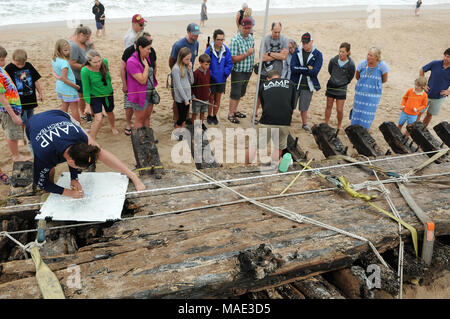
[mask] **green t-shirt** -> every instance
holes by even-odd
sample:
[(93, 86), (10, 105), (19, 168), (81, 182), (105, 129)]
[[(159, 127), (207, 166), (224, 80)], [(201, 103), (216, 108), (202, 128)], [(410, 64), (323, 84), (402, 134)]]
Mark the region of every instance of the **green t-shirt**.
[(111, 77), (109, 71), (109, 67), (108, 62), (105, 57), (103, 60), (107, 68), (107, 72), (106, 76), (105, 81), (102, 80), (102, 76), (100, 72), (96, 72), (89, 70), (86, 66), (81, 69), (81, 75), (83, 94), (86, 103), (91, 104), (91, 97), (105, 97), (113, 94), (113, 90), (111, 82)]

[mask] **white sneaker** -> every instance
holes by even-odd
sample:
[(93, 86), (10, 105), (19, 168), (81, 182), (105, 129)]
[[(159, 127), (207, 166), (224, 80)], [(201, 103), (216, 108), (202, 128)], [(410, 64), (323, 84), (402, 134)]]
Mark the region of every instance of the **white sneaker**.
[(302, 125), (302, 128), (307, 132), (311, 134), (312, 132), (311, 128), (306, 124)]

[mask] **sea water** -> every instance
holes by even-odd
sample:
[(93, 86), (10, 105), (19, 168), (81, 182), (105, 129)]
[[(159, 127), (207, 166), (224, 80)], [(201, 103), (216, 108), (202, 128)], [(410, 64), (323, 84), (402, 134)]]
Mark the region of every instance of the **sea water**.
[[(92, 12), (93, 0), (2, 0), (0, 7), (0, 26), (30, 23), (72, 20), (94, 19)], [(147, 18), (158, 16), (178, 16), (196, 14), (200, 15), (200, 11), (202, 0), (103, 0), (101, 2), (105, 7), (106, 18), (131, 18), (136, 12)], [(270, 0), (270, 8), (286, 8), (325, 7), (340, 7), (375, 4), (384, 5), (409, 5), (414, 8), (416, 1), (411, 0), (288, 0)], [(242, 3), (246, 2), (253, 11), (265, 11), (266, 1), (262, 0), (208, 0), (207, 4), (208, 14), (221, 13), (234, 13), (241, 9)], [(450, 4), (450, 0), (427, 0), (424, 5), (445, 4)]]

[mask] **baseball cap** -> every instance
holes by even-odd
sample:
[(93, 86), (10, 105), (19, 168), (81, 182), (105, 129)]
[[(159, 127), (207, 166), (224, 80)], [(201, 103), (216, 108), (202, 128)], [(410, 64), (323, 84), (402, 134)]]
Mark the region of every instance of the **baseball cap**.
[(135, 23), (142, 24), (146, 22), (148, 22), (139, 14), (135, 14), (132, 18), (132, 23)]
[(241, 22), (241, 26), (245, 27), (246, 28), (251, 28), (252, 26), (252, 22), (250, 18), (243, 18)]
[(190, 23), (187, 27), (187, 32), (191, 32), (192, 34), (197, 35), (201, 34), (199, 26), (195, 23)]
[(306, 33), (304, 33), (301, 37), (301, 42), (305, 43), (309, 43), (312, 39), (313, 41), (313, 39), (312, 35), (308, 32)]

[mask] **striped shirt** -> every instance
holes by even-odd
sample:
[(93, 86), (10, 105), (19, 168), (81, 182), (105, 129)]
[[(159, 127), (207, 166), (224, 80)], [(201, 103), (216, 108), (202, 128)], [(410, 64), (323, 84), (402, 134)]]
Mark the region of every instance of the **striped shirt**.
[[(235, 56), (245, 54), (249, 49), (254, 47), (254, 41), (253, 37), (250, 33), (245, 39), (239, 31), (232, 39), (230, 45), (230, 51), (232, 56)], [(252, 72), (253, 67), (254, 63), (254, 53), (241, 61), (234, 64), (233, 67), (233, 71), (238, 72)]]

